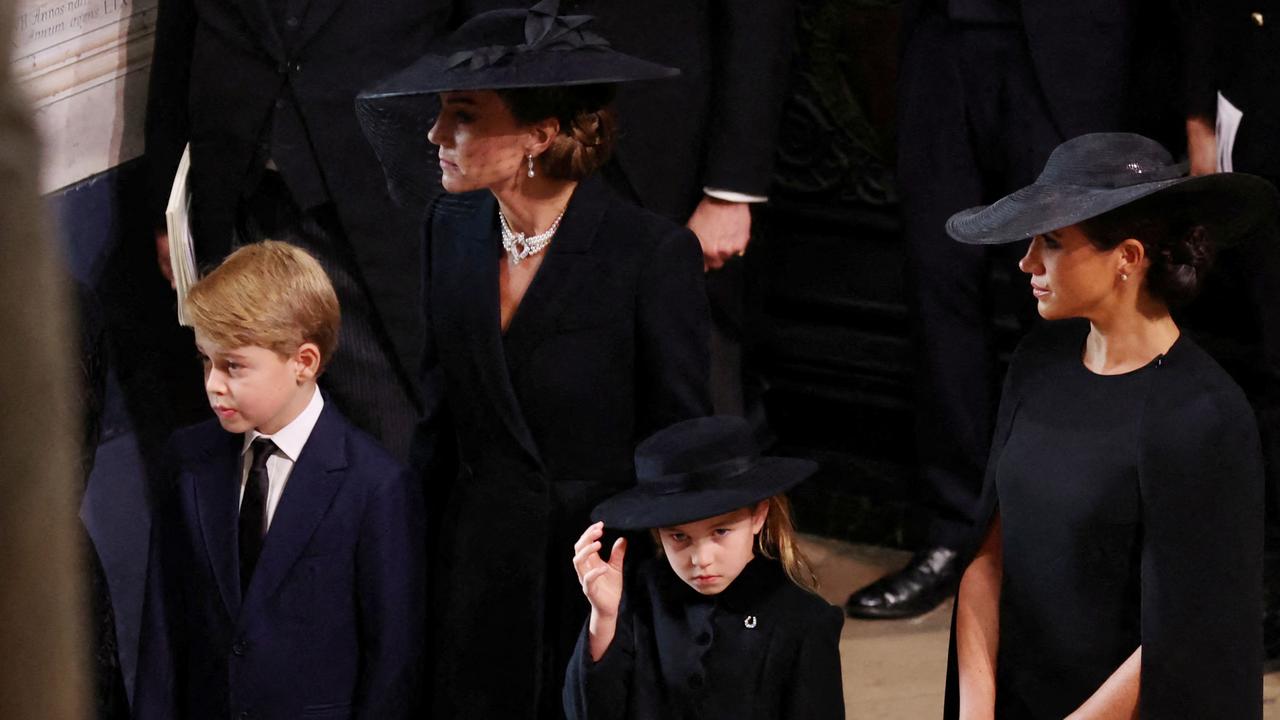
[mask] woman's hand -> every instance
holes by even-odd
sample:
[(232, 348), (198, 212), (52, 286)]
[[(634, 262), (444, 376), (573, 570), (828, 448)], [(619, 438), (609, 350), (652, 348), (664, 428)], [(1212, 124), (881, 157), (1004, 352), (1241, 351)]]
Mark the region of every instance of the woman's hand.
[(588, 649), (593, 661), (599, 661), (611, 643), (615, 633), (623, 586), (623, 569), (626, 547), (626, 539), (620, 538), (614, 543), (608, 561), (603, 560), (599, 554), (604, 528), (603, 522), (598, 522), (589, 527), (575, 544), (573, 562), (576, 573), (592, 609), (588, 624)]

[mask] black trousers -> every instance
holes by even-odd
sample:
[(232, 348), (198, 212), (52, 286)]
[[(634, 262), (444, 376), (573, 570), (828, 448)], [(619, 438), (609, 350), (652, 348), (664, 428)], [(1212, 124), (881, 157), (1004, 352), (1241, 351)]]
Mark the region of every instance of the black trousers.
[(299, 208), (279, 174), (267, 170), (253, 193), (242, 201), (237, 221), (237, 245), (272, 239), (299, 246), (315, 256), (332, 281), (341, 307), (342, 320), (337, 351), (320, 379), (321, 386), (349, 420), (379, 440), (395, 457), (406, 461), (417, 412), (410, 384), (392, 349), (392, 345), (377, 315), (332, 203), (306, 209)]
[[(1034, 180), (1053, 149), (1065, 139), (1055, 125), (1035, 74), (1021, 26), (954, 23), (938, 13), (925, 13), (914, 27), (900, 68), (898, 159), (906, 248), (906, 284), (913, 317), (917, 361), (917, 501), (930, 545), (961, 547), (972, 531), (974, 505), (981, 488), (998, 401), (999, 371), (993, 347), (992, 309), (997, 300), (991, 280), (993, 270), (1016, 277), (1011, 286), (1025, 291), (1015, 264), (1026, 244), (985, 247), (960, 244), (945, 234), (945, 221), (956, 211), (990, 202)], [(1034, 312), (1028, 291), (1011, 299), (1026, 323)]]

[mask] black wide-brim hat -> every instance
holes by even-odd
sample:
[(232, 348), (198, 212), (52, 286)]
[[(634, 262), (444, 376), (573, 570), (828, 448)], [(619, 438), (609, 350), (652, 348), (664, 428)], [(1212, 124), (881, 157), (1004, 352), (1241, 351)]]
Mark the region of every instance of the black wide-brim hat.
[(592, 512), (592, 520), (604, 522), (606, 528), (629, 530), (669, 527), (720, 515), (747, 507), (788, 490), (817, 471), (818, 463), (803, 459), (761, 456), (756, 446), (749, 424), (743, 418), (731, 416), (710, 416), (680, 422), (656, 433), (641, 443), (635, 451), (636, 485), (599, 504)]
[(356, 114), (384, 169), (392, 196), (403, 204), (438, 194), (438, 172), (427, 134), (439, 109), (436, 94), (449, 91), (490, 90), (617, 83), (679, 76), (681, 71), (614, 50), (606, 39), (588, 29), (594, 18), (588, 15), (557, 16), (558, 0), (543, 0), (527, 10), (507, 9), (485, 12), (472, 17), (451, 34), (431, 45), (419, 60), (356, 97)]
[(1175, 163), (1169, 152), (1154, 140), (1131, 133), (1091, 133), (1073, 138), (1056, 147), (1035, 182), (1004, 197), (990, 205), (971, 208), (954, 214), (946, 223), (947, 233), (960, 242), (971, 244), (1004, 244), (1026, 239), (1087, 220), (1146, 197), (1161, 194), (1193, 211), (1197, 223), (1204, 225), (1219, 247), (1240, 239), (1276, 210), (1276, 190), (1265, 179), (1245, 174), (1228, 172), (1188, 178), (1186, 163)]

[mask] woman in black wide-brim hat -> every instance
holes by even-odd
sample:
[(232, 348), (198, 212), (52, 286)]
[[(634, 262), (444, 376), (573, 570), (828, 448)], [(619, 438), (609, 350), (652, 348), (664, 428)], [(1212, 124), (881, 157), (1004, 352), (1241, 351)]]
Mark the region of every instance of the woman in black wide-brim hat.
[[(691, 232), (618, 199), (595, 174), (613, 147), (612, 83), (667, 78), (677, 71), (616, 52), (590, 29), (588, 16), (556, 16), (556, 1), (548, 0), (527, 11), (501, 10), (475, 16), (417, 63), (358, 99), (359, 111), (396, 192), (414, 192), (415, 162), (425, 162), (424, 137), (438, 146), (444, 190), (426, 221), (423, 282), (426, 340), (422, 391), (426, 410), (415, 441), (414, 459), (423, 469), (435, 516), (432, 625), (436, 718), (560, 718), (563, 670), (587, 608), (571, 569), (563, 560), (597, 501), (633, 484), (632, 454), (638, 440), (675, 421), (708, 414), (708, 318), (698, 241)], [(427, 123), (436, 100), (439, 116)]]
[[(598, 522), (588, 527), (574, 546), (573, 566), (592, 608), (568, 668), (563, 698), (568, 720), (642, 720), (695, 717), (705, 720), (841, 720), (845, 718), (839, 648), (844, 613), (815, 594), (816, 581), (797, 544), (784, 492), (814, 473), (818, 464), (807, 460), (758, 455), (749, 423), (739, 417), (715, 416), (682, 421), (649, 437), (636, 450), (637, 485), (605, 501), (591, 513)], [(660, 557), (639, 557), (626, 564), (626, 539), (616, 540), (606, 561), (600, 554), (604, 529), (650, 530), (663, 549)]]
[(958, 241), (973, 243), (1032, 241), (1021, 263), (1045, 323), (1020, 344), (1008, 371), (982, 495), (980, 520), (956, 605), (946, 713), (948, 718), (1257, 718), (1261, 716), (1261, 562), (1263, 507), (1262, 459), (1253, 412), (1239, 388), (1207, 354), (1181, 333), (1169, 310), (1194, 298), (1218, 248), (1276, 211), (1275, 191), (1259, 178), (1231, 173), (1190, 179), (1158, 143), (1131, 134), (1092, 134), (1069, 140), (1054, 151), (1037, 182), (986, 207), (960, 212), (946, 226)]

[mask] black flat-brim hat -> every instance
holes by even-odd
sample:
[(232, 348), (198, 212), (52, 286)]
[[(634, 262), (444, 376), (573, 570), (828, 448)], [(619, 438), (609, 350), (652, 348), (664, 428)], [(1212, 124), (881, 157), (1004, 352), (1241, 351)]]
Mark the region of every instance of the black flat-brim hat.
[(788, 490), (818, 470), (818, 463), (803, 459), (761, 456), (756, 446), (749, 425), (742, 417), (713, 416), (683, 421), (658, 432), (641, 443), (635, 451), (637, 485), (600, 503), (592, 512), (592, 519), (604, 522), (606, 528), (629, 530), (669, 527), (717, 516), (747, 507)]
[(436, 94), (449, 91), (487, 90), (603, 84), (667, 78), (681, 74), (679, 70), (613, 50), (608, 40), (588, 29), (594, 18), (588, 15), (557, 16), (558, 0), (543, 0), (527, 10), (505, 9), (481, 13), (466, 21), (455, 32), (431, 45), (421, 59), (356, 96), (356, 114), (384, 169), (392, 196), (402, 203), (433, 196), (439, 189), (430, 185), (439, 181), (427, 135), (438, 109)]
[(1092, 133), (1073, 138), (1056, 147), (1035, 182), (1004, 197), (990, 205), (976, 207), (956, 213), (946, 222), (947, 233), (960, 242), (971, 244), (1004, 244), (1026, 239), (1087, 220), (1140, 199), (1158, 194), (1173, 196), (1181, 203), (1194, 209), (1197, 223), (1204, 225), (1219, 247), (1243, 237), (1275, 210), (1276, 191), (1265, 179), (1240, 173), (1222, 173), (1188, 178), (1186, 163), (1175, 163), (1169, 152), (1156, 141), (1131, 133)]

